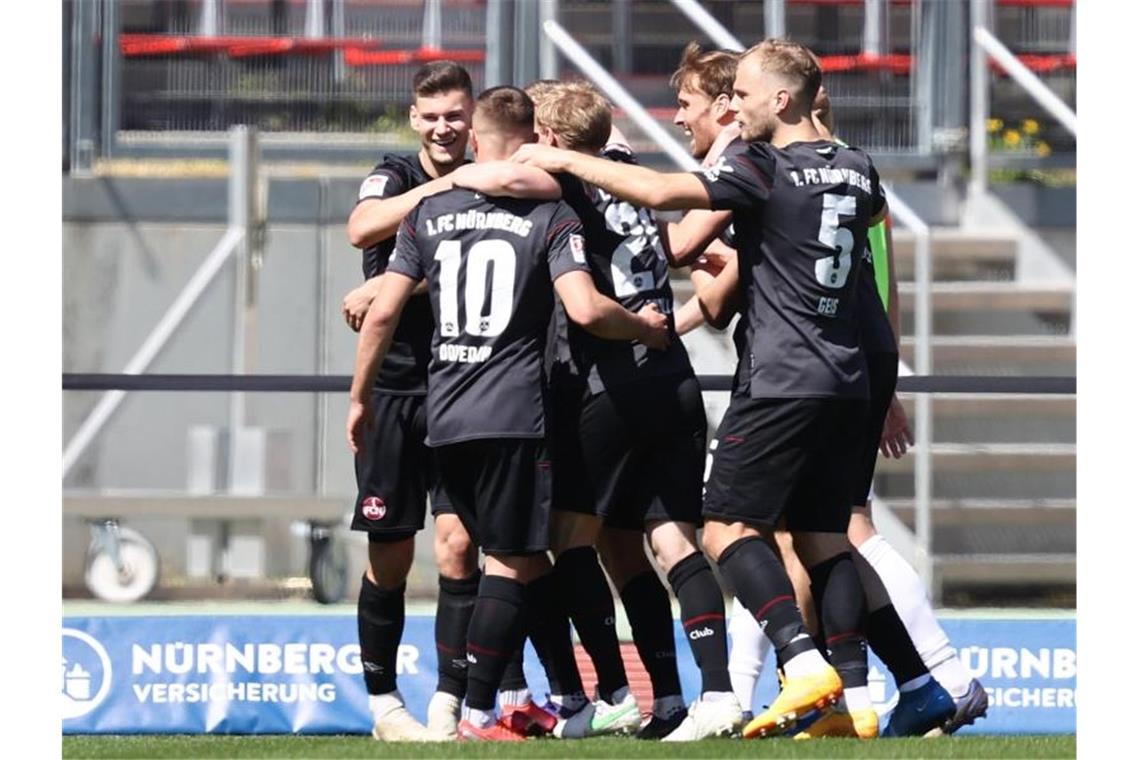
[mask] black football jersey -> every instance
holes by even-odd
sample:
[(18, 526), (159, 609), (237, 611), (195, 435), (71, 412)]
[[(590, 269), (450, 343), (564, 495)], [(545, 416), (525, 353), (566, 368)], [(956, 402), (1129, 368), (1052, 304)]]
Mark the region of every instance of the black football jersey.
[[(650, 302), (669, 317), (672, 341), (666, 350), (653, 350), (636, 341), (618, 341), (599, 338), (567, 319), (561, 304), (557, 304), (554, 324), (556, 361), (568, 365), (570, 374), (586, 378), (590, 391), (596, 394), (625, 383), (660, 376), (693, 372), (686, 349), (672, 327), (673, 300), (668, 265), (653, 212), (618, 199), (598, 188), (585, 185), (572, 175), (558, 175), (564, 200), (582, 220), (588, 264), (595, 286), (599, 292), (635, 313)], [(637, 163), (633, 154), (623, 146), (607, 147), (602, 155), (608, 159), (625, 163)]]
[(588, 272), (581, 222), (566, 203), (487, 197), (467, 189), (456, 189), (425, 198), (402, 224), (388, 269), (418, 280), (427, 276), (435, 328), (431, 343), (427, 406), (427, 444), (434, 446), (480, 438), (542, 438), (545, 434), (545, 404), (544, 349), (554, 301), (553, 280), (570, 271)]
[[(426, 293), (412, 297), (404, 311), (396, 331), (391, 348), (378, 372), (374, 388), (379, 391), (395, 395), (424, 395), (427, 390), (427, 368), (430, 355), (430, 341), (434, 325), (429, 302)], [(386, 154), (362, 182), (358, 194), (358, 203), (365, 200), (391, 198), (428, 182), (432, 179), (422, 167), (418, 154), (406, 155)], [(395, 235), (362, 251), (362, 271), (366, 280), (383, 273), (386, 269), (395, 244)]]
[(858, 293), (868, 222), (886, 203), (873, 165), (864, 152), (820, 140), (776, 148), (766, 143), (751, 143), (747, 152), (725, 158), (696, 175), (706, 186), (713, 209), (732, 209), (749, 335), (750, 393), (753, 398), (843, 397), (866, 398), (868, 394), (865, 359), (859, 342)]

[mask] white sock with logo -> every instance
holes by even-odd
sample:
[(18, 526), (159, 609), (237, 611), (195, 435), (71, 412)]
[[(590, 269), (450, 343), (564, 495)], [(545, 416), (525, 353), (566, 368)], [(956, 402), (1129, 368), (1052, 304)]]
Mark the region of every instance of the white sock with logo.
[(867, 686), (845, 688), (842, 699), (842, 704), (848, 712), (872, 709), (872, 705), (869, 694), (869, 690)]
[(587, 705), (589, 701), (583, 692), (579, 691), (568, 694), (549, 694), (549, 701), (555, 706), (570, 712), (577, 712)]
[(880, 535), (875, 535), (857, 549), (879, 576), (895, 608), (923, 661), (932, 674), (953, 697), (962, 697), (968, 689), (971, 677), (960, 661), (946, 634), (938, 622), (921, 579), (915, 571), (897, 551)]
[(728, 624), (728, 633), (731, 640), (728, 667), (732, 688), (744, 712), (751, 711), (756, 685), (771, 647), (771, 643), (756, 620), (744, 605), (737, 598), (733, 598), (731, 612)]

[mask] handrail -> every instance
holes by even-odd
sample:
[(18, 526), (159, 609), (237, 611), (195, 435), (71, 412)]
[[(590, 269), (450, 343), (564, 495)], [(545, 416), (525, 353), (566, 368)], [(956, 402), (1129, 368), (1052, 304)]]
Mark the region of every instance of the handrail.
[(695, 171), (700, 168), (698, 162), (673, 138), (661, 126), (629, 92), (592, 57), (589, 52), (576, 42), (557, 21), (548, 20), (542, 24), (544, 32), (570, 62), (575, 64), (617, 107), (622, 108), (653, 141), (683, 170)]
[(671, 0), (674, 6), (684, 14), (719, 46), (732, 51), (739, 52), (745, 49), (739, 40), (695, 0)]
[(975, 42), (1007, 72), (1037, 103), (1054, 117), (1075, 137), (1077, 136), (1077, 117), (1074, 111), (1046, 85), (986, 28), (980, 25), (974, 27), (973, 34)]

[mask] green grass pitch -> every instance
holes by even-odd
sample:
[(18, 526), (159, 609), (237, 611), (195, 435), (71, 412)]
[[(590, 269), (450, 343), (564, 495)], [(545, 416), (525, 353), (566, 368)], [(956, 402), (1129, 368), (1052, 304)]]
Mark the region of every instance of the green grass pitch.
[(894, 739), (863, 742), (845, 739), (824, 739), (807, 742), (778, 739), (747, 741), (736, 739), (712, 739), (694, 743), (672, 744), (641, 742), (628, 738), (598, 738), (574, 741), (534, 740), (519, 744), (485, 743), (406, 744), (377, 742), (363, 736), (64, 736), (62, 758), (544, 758), (826, 758), (833, 760), (848, 758), (1068, 758), (1076, 757), (1076, 737), (1071, 735), (1055, 736), (979, 736), (930, 739)]

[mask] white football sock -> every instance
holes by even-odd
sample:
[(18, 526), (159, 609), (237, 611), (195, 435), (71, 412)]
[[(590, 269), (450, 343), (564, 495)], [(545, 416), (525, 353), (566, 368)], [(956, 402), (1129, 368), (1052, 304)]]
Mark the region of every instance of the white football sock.
[(843, 703), (848, 713), (855, 711), (867, 710), (872, 708), (868, 686), (845, 688), (842, 697)]
[[(814, 647), (801, 653), (784, 662), (784, 674), (787, 679), (809, 676), (831, 667), (818, 650)], [(800, 639), (809, 639), (806, 633), (792, 638), (793, 642)]]
[(922, 581), (917, 573), (881, 535), (875, 535), (857, 549), (874, 569), (882, 581), (898, 614), (923, 661), (932, 674), (953, 697), (960, 697), (966, 693), (971, 679), (958, 657), (946, 634), (938, 622)]
[(470, 708), (465, 704), (462, 711), (463, 719), (478, 727), (483, 728), (488, 726), (495, 722), (496, 717), (494, 712)]
[(500, 691), (498, 695), (498, 702), (500, 707), (511, 706), (515, 707), (524, 705), (531, 701), (531, 695), (528, 688), (524, 688), (516, 690), (512, 690)]
[(731, 684), (743, 711), (751, 711), (756, 685), (771, 647), (771, 643), (756, 620), (744, 605), (734, 597), (728, 627), (728, 632), (731, 639), (728, 667)]

